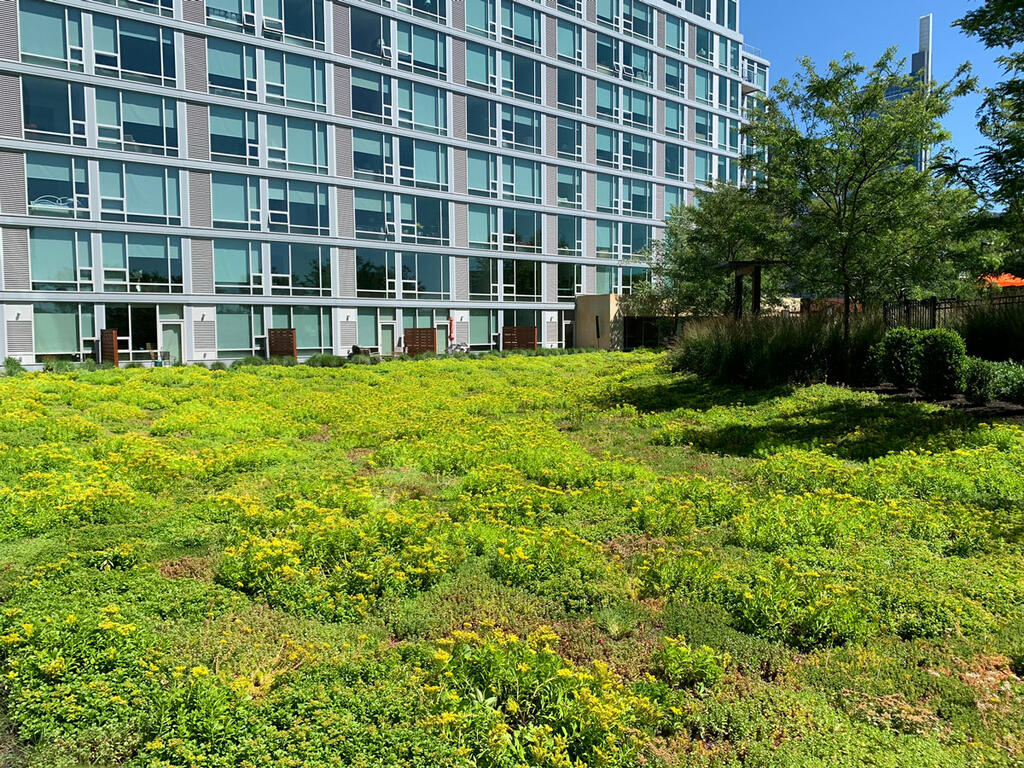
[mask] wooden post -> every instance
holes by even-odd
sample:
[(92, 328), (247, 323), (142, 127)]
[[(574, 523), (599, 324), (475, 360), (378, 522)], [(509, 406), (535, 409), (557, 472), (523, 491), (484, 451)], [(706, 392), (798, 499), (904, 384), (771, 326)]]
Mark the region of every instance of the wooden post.
[(737, 270), (734, 280), (734, 316), (737, 321), (741, 320), (743, 315), (744, 276), (741, 271)]
[(101, 329), (100, 350), (100, 358), (99, 362), (104, 363), (108, 362), (113, 364), (116, 368), (119, 364), (118, 337), (117, 329)]
[(752, 277), (752, 288), (751, 311), (753, 316), (757, 317), (761, 314), (762, 292), (762, 264), (755, 264), (753, 268)]
[(936, 296), (930, 298), (930, 328), (935, 330), (938, 326), (938, 300)]

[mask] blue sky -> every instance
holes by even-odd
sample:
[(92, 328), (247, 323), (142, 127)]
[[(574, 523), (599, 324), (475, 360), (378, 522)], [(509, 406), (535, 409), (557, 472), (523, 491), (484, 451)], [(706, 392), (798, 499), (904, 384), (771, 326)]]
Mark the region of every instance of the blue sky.
[[(807, 55), (820, 65), (851, 50), (861, 63), (872, 64), (888, 46), (898, 45), (901, 56), (910, 57), (917, 49), (919, 16), (929, 13), (934, 14), (934, 78), (940, 81), (948, 79), (962, 62), (971, 61), (982, 86), (991, 85), (1002, 79), (1001, 69), (994, 61), (1001, 51), (987, 50), (974, 38), (968, 38), (951, 25), (967, 11), (980, 4), (978, 0), (788, 0), (741, 0), (741, 29), (748, 43), (759, 48), (772, 61), (772, 80), (791, 76), (797, 70), (796, 59)], [(959, 100), (946, 121), (946, 128), (953, 134), (952, 145), (962, 154), (970, 156), (983, 141), (977, 130), (975, 114), (982, 98), (978, 93)]]

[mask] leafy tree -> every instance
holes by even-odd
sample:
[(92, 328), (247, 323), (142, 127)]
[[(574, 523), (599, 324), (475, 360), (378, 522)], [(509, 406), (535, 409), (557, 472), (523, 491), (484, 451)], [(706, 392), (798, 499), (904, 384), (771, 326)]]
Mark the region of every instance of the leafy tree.
[(974, 84), (963, 67), (952, 81), (936, 85), (904, 72), (905, 65), (890, 49), (870, 69), (857, 63), (850, 53), (820, 73), (808, 58), (793, 81), (781, 80), (744, 131), (753, 145), (767, 149), (762, 155), (747, 155), (746, 163), (781, 214), (791, 221), (790, 269), (796, 286), (806, 293), (844, 298), (844, 343), (849, 346), (851, 313), (855, 302), (894, 296), (936, 273), (938, 261), (953, 254), (935, 244), (951, 232), (951, 222), (971, 208), (968, 194), (936, 180), (929, 170), (914, 167), (922, 148), (938, 145), (949, 137), (940, 124), (955, 97), (968, 91)]
[(988, 48), (1008, 48), (1010, 52), (998, 59), (1008, 76), (1007, 80), (986, 91), (986, 97), (979, 114), (979, 127), (989, 143), (974, 161), (954, 159), (947, 169), (970, 184), (973, 189), (1000, 211), (1000, 224), (1017, 248), (1009, 254), (1011, 261), (1006, 266), (1018, 274), (1024, 274), (1024, 51), (1012, 49), (1024, 42), (1024, 8), (1018, 0), (988, 0), (980, 7), (970, 12), (957, 22), (967, 34), (977, 36)]
[[(781, 220), (763, 193), (754, 188), (740, 188), (725, 184), (710, 190), (698, 190), (694, 207), (680, 206), (673, 210), (667, 220), (664, 240), (653, 244), (647, 258), (651, 266), (651, 280), (638, 287), (626, 300), (626, 309), (634, 314), (670, 315), (677, 319), (682, 316), (706, 316), (727, 312), (732, 296), (733, 285), (732, 272), (722, 267), (726, 262), (775, 258), (785, 240)], [(770, 301), (777, 292), (770, 270), (762, 286), (763, 295)]]

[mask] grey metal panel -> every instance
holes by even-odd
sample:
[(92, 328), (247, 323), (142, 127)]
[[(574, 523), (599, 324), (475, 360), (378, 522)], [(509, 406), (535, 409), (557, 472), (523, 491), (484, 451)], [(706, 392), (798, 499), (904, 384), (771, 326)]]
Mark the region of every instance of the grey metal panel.
[(194, 349), (198, 351), (207, 351), (216, 350), (217, 346), (216, 335), (216, 322), (213, 320), (195, 320), (193, 323), (193, 339)]
[(347, 127), (335, 126), (336, 168), (336, 172), (339, 177), (350, 178), (353, 176), (353, 142), (352, 129)]
[(465, 94), (452, 92), (449, 99), (452, 106), (452, 137), (458, 139), (467, 139), (466, 101)]
[(655, 171), (655, 175), (664, 178), (665, 162), (665, 143), (656, 140), (653, 144), (653, 155), (652, 160)]
[(663, 220), (667, 217), (667, 212), (665, 209), (665, 187), (660, 184), (654, 184), (654, 219)]
[(584, 171), (584, 206), (585, 210), (593, 211), (596, 210), (596, 172), (588, 171)]
[(655, 31), (656, 29), (656, 43), (658, 47), (663, 49), (665, 47), (666, 39), (667, 15), (662, 12), (656, 12)]
[(684, 112), (685, 126), (685, 138), (689, 141), (695, 141), (695, 110), (691, 107), (686, 107)]
[[(206, 38), (188, 33), (183, 35), (184, 43), (185, 69), (185, 86), (187, 90), (204, 93), (208, 90), (207, 69), (207, 61)], [(190, 0), (196, 2), (199, 0)]]
[(464, 40), (449, 38), (449, 46), (451, 50), (452, 72), (451, 82), (457, 85), (465, 85), (466, 81), (466, 45)]
[(18, 32), (18, 3), (13, 0), (0, 1), (0, 59), (15, 61), (19, 60), (20, 54)]
[(355, 235), (354, 216), (354, 192), (352, 188), (343, 188), (337, 190), (338, 237), (345, 238), (353, 238)]
[(188, 147), (188, 159), (208, 161), (210, 157), (209, 107), (204, 104), (190, 103), (186, 103), (186, 115), (187, 127), (186, 136)]
[(557, 214), (544, 214), (543, 249), (543, 253), (550, 255), (555, 255), (558, 251), (558, 218)]
[(550, 304), (553, 304), (558, 301), (558, 264), (548, 263), (544, 265), (544, 300)]
[(334, 89), (335, 95), (334, 110), (336, 115), (343, 117), (351, 117), (351, 81), (350, 70), (347, 66), (335, 65), (334, 70)]
[(553, 108), (557, 106), (557, 95), (558, 73), (558, 68), (547, 64), (545, 76), (545, 101), (546, 105)]
[(693, 24), (688, 22), (686, 26), (687, 30), (686, 51), (688, 56), (694, 56), (696, 52), (696, 33), (697, 27)]
[(550, 157), (557, 157), (558, 149), (558, 126), (557, 117), (552, 115), (548, 115), (544, 117), (544, 131), (545, 133), (544, 140), (546, 147), (545, 154)]
[(660, 56), (655, 56), (656, 76), (656, 88), (658, 91), (663, 93), (666, 89), (667, 85), (666, 72), (666, 57), (658, 55)]
[(358, 341), (358, 325), (357, 321), (340, 321), (338, 340), (343, 353), (351, 349)]
[(557, 25), (558, 21), (555, 16), (548, 15), (544, 15), (545, 33), (545, 48), (544, 52), (546, 56), (553, 59), (557, 57)]
[(8, 75), (0, 75), (0, 93), (5, 95), (0, 107), (0, 136), (20, 139), (23, 135), (22, 97), (20, 76)]
[(453, 257), (451, 265), (453, 280), (453, 301), (469, 301), (469, 260), (465, 257)]
[(33, 320), (6, 320), (6, 351), (8, 355), (30, 355), (34, 353), (33, 327)]
[(465, 30), (465, 9), (463, 0), (457, 0), (450, 4), (450, 24), (454, 29)]
[(689, 149), (685, 149), (685, 162), (686, 166), (684, 170), (685, 179), (692, 184), (695, 182), (695, 150)]
[(596, 3), (592, 0), (587, 0), (589, 1), (584, 3), (585, 9), (585, 17), (587, 21), (596, 22), (597, 17), (596, 14)]
[(585, 95), (584, 114), (590, 117), (596, 117), (596, 80), (587, 76), (585, 79)]
[(27, 196), (25, 158), (24, 154), (19, 152), (0, 151), (0, 208), (0, 213), (11, 215), (27, 215)]
[(585, 161), (588, 165), (596, 165), (597, 160), (596, 143), (596, 126), (592, 125), (585, 125), (584, 155)]
[(192, 292), (199, 294), (215, 294), (214, 258), (212, 240), (192, 238), (190, 242), (191, 260), (191, 274)]
[(183, 0), (182, 5), (182, 18), (186, 21), (199, 24), (205, 24), (206, 20), (205, 3), (200, 0)]
[(337, 248), (338, 258), (338, 296), (346, 298), (355, 298), (357, 287), (356, 272), (356, 254), (355, 249), (347, 248)]
[[(585, 33), (585, 61), (586, 69), (591, 72), (595, 71), (597, 66), (597, 32), (588, 29)], [(594, 5), (590, 2), (589, 6)]]
[(194, 227), (204, 227), (208, 228), (212, 226), (211, 174), (207, 172), (190, 170), (188, 174), (190, 225)]
[(584, 221), (583, 227), (585, 240), (584, 245), (584, 256), (592, 257), (596, 255), (596, 220), (587, 218)]
[(558, 166), (554, 165), (544, 165), (544, 172), (546, 176), (545, 183), (545, 204), (556, 208), (558, 204)]
[(23, 290), (31, 290), (30, 264), (27, 229), (4, 227), (3, 232), (3, 273), (4, 289), (8, 291)]
[(452, 189), (455, 194), (462, 195), (467, 194), (468, 186), (468, 173), (467, 150), (455, 147), (448, 150), (452, 153), (453, 182)]
[(451, 207), (452, 225), (452, 246), (458, 248), (468, 248), (468, 207), (466, 203), (454, 202)]
[(583, 295), (594, 295), (596, 292), (596, 267), (592, 265), (584, 265), (582, 269), (583, 275)]
[(470, 323), (465, 321), (457, 321), (455, 324), (455, 344), (470, 344)]
[(696, 71), (694, 66), (687, 64), (685, 68), (686, 70), (686, 81), (685, 92), (691, 99), (696, 92), (696, 82), (695, 77)]
[(548, 321), (544, 323), (545, 333), (544, 342), (553, 346), (558, 344), (558, 320), (554, 321)]
[(350, 26), (350, 14), (349, 7), (340, 3), (332, 3), (334, 38), (334, 53), (341, 56), (349, 56), (351, 51)]
[(659, 134), (664, 134), (666, 121), (666, 113), (665, 101), (661, 99), (654, 99), (654, 110), (655, 132)]

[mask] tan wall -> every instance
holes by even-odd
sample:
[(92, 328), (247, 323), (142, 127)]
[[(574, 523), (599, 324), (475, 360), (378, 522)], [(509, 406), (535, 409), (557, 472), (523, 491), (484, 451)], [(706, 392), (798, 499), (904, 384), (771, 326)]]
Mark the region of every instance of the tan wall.
[[(622, 350), (624, 329), (619, 295), (582, 295), (576, 298), (575, 324), (574, 331), (576, 348), (584, 349)], [(600, 335), (597, 334), (600, 326)]]

